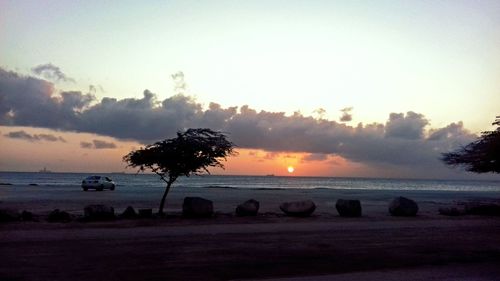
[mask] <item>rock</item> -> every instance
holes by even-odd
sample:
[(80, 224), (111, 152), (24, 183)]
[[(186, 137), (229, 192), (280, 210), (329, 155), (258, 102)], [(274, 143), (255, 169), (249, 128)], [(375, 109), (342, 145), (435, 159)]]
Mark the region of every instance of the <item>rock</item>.
[(20, 216), (19, 211), (12, 209), (4, 208), (6, 209), (0, 209), (0, 223), (3, 222), (10, 222), (19, 220)]
[(152, 218), (153, 216), (153, 214), (152, 209), (139, 209), (138, 212), (138, 217), (141, 218)]
[(458, 216), (463, 215), (465, 214), (465, 210), (455, 207), (443, 207), (438, 209), (439, 214), (447, 216)]
[(70, 214), (64, 211), (60, 211), (59, 209), (55, 209), (49, 214), (48, 219), (49, 222), (70, 222), (72, 219)]
[(21, 220), (24, 221), (35, 221), (33, 213), (24, 210), (21, 214)]
[(132, 206), (128, 206), (125, 210), (121, 215), (122, 218), (129, 219), (137, 218), (137, 213), (133, 207)]
[(31, 184), (28, 185), (30, 186), (37, 186), (39, 185), (35, 183), (31, 183)]
[(316, 208), (316, 206), (313, 201), (309, 200), (305, 200), (303, 201), (287, 202), (283, 203), (279, 206), (280, 208), (286, 215), (291, 216), (304, 217), (309, 216), (313, 213)]
[(418, 210), (418, 206), (416, 202), (410, 199), (403, 197), (396, 197), (390, 202), (389, 207), (389, 211), (392, 216), (414, 216), (417, 214)]
[(362, 212), (361, 204), (359, 200), (350, 200), (338, 199), (336, 203), (336, 208), (340, 216), (345, 217), (360, 217)]
[(213, 215), (213, 202), (209, 200), (203, 198), (197, 197), (187, 197), (184, 199), (183, 206), (183, 215), (187, 217), (209, 217)]
[(114, 208), (112, 207), (100, 204), (95, 204), (97, 205), (87, 205), (84, 209), (84, 218), (89, 221), (99, 221), (110, 220), (115, 219)]
[(251, 199), (237, 206), (236, 211), (236, 215), (239, 216), (256, 216), (258, 212), (260, 204), (259, 202), (253, 199)]
[(465, 213), (468, 214), (473, 215), (494, 216), (500, 216), (500, 204), (491, 203), (487, 203), (475, 202), (473, 203), (467, 203), (465, 206)]

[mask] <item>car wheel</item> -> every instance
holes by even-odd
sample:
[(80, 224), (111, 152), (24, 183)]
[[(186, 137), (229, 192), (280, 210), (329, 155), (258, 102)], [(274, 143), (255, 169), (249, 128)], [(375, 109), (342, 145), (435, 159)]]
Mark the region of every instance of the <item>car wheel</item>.
[(88, 188), (84, 187), (86, 188), (83, 188), (83, 191), (88, 191)]
[(110, 190), (115, 190), (115, 185), (112, 185), (110, 188)]

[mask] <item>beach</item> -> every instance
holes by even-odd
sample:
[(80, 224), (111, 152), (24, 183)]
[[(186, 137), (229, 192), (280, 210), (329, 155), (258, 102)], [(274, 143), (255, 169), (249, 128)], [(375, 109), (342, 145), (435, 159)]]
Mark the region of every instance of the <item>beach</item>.
[[(83, 216), (83, 208), (89, 204), (103, 204), (113, 206), (118, 215), (128, 206), (157, 209), (162, 189), (149, 190), (141, 196), (123, 191), (84, 192), (74, 186), (0, 186), (0, 207), (31, 211), (39, 216), (39, 222), (13, 222), (0, 224), (0, 280), (236, 280), (280, 278), (306, 278), (298, 280), (316, 280), (321, 276), (326, 280), (371, 280), (366, 276), (379, 276), (388, 280), (398, 276), (403, 280), (429, 280), (425, 274), (437, 272), (435, 276), (462, 277), (472, 280), (494, 280), (498, 273), (497, 266), (500, 262), (500, 217), (466, 215), (455, 217), (439, 215), (438, 209), (469, 200), (478, 200), (496, 202), (500, 196), (494, 192), (393, 190), (300, 190), (256, 190), (198, 187), (173, 189), (167, 200), (167, 217), (146, 219), (122, 219), (104, 222), (82, 222), (77, 220), (67, 223), (48, 223), (45, 216), (55, 208), (67, 211), (77, 218)], [(215, 215), (211, 218), (189, 219), (181, 216), (182, 201), (185, 196), (201, 196), (214, 202)], [(281, 202), (311, 198), (318, 207), (311, 217), (301, 218), (285, 216), (278, 207)], [(417, 217), (391, 217), (386, 206), (394, 196), (405, 196), (413, 199), (420, 205)], [(362, 218), (341, 218), (335, 209), (335, 201), (341, 198), (361, 199), (363, 210)], [(235, 206), (250, 198), (258, 200), (261, 206), (258, 217), (235, 217), (234, 211)], [(408, 272), (419, 272), (423, 274), (411, 274), (411, 278), (423, 277), (419, 279), (409, 279)]]

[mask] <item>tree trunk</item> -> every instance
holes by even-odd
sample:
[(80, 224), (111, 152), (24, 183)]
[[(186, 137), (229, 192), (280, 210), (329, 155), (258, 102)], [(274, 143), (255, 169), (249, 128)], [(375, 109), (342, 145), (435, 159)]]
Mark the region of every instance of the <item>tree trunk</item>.
[(159, 214), (164, 214), (163, 210), (164, 208), (165, 200), (168, 193), (172, 184), (172, 181), (168, 181), (167, 184), (165, 191), (162, 197), (159, 209)]

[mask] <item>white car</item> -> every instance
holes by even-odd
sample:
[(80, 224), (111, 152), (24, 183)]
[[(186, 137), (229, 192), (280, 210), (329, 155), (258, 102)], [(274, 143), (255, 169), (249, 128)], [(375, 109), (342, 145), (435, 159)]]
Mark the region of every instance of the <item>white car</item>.
[(90, 176), (86, 178), (82, 181), (82, 188), (85, 192), (89, 189), (96, 189), (97, 191), (101, 191), (105, 189), (107, 189), (114, 190), (116, 185), (115, 184), (109, 177), (102, 176), (98, 176), (94, 175), (95, 176)]

